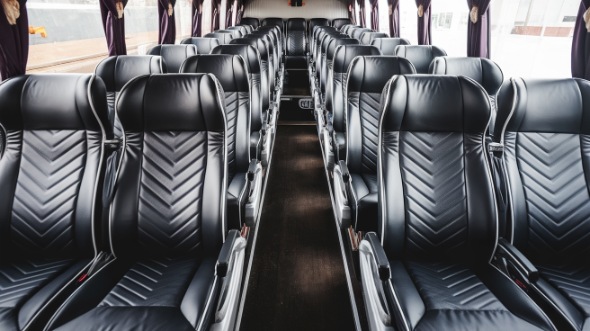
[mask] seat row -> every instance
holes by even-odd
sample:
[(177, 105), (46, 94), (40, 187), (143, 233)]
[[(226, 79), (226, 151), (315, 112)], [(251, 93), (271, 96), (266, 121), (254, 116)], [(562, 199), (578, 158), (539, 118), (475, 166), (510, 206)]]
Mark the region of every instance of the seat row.
[[(498, 111), (493, 134), (493, 143), (486, 142), (492, 111), (487, 91), (472, 79), (460, 76), (420, 75), (397, 75), (388, 81), (381, 97), (377, 125), (376, 185), (378, 213), (375, 217), (375, 230), (364, 235), (359, 247), (360, 275), (369, 325), (372, 330), (472, 329), (585, 330), (590, 320), (587, 303), (590, 296), (589, 267), (586, 257), (590, 244), (590, 201), (587, 163), (588, 151), (586, 138), (588, 110), (586, 99), (590, 94), (590, 82), (577, 79), (553, 80), (512, 79), (503, 84), (498, 95)], [(353, 186), (358, 179), (344, 170), (343, 177)]]
[[(231, 193), (236, 177), (243, 176), (242, 181), (252, 181), (256, 168), (240, 175), (242, 158), (237, 155), (249, 151), (248, 140), (233, 122), (245, 121), (243, 109), (233, 109), (224, 99), (237, 92), (224, 92), (222, 79), (209, 74), (151, 74), (133, 78), (120, 90), (114, 107), (122, 129), (119, 140), (114, 135), (112, 112), (108, 107), (105, 83), (99, 76), (66, 74), (28, 75), (13, 78), (0, 83), (0, 122), (5, 140), (0, 161), (0, 237), (0, 330), (86, 330), (91, 329), (144, 330), (171, 329), (178, 330), (231, 329), (235, 326), (244, 270), (246, 239), (234, 225), (239, 222), (231, 212)], [(242, 58), (226, 55), (204, 56), (187, 59), (186, 67), (213, 66), (225, 61), (240, 62)]]

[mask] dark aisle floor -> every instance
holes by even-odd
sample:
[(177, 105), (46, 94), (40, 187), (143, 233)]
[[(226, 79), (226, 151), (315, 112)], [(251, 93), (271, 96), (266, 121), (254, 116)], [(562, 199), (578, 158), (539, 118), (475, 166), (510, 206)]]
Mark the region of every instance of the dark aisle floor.
[(331, 207), (329, 190), (325, 176), (319, 141), (314, 125), (302, 126), (279, 126), (276, 138), (273, 157), (256, 246), (241, 325), (241, 331), (258, 330), (355, 330), (343, 263)]

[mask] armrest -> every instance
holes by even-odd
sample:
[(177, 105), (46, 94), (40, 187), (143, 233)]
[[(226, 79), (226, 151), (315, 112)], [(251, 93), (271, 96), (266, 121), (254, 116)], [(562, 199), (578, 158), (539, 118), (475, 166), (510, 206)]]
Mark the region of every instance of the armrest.
[(369, 243), (372, 250), (375, 261), (378, 268), (379, 276), (382, 281), (388, 280), (391, 276), (389, 261), (377, 235), (373, 232), (371, 232), (366, 234), (364, 239)]
[(507, 259), (507, 260), (525, 279), (532, 283), (536, 282), (539, 277), (539, 273), (537, 268), (515, 247), (503, 238), (499, 238), (496, 254)]
[(241, 238), (240, 234), (238, 230), (233, 229), (229, 231), (224, 242), (217, 261), (216, 268), (216, 275), (219, 277), (226, 277), (233, 251), (234, 244)]
[(349, 227), (351, 222), (351, 210), (349, 204), (349, 199), (348, 194), (347, 187), (350, 177), (345, 161), (341, 161), (334, 167), (333, 174), (333, 178), (334, 194), (336, 213), (338, 220), (342, 228), (344, 229)]
[(249, 189), (248, 195), (248, 199), (246, 203), (245, 210), (245, 222), (247, 226), (254, 226), (258, 218), (260, 204), (262, 197), (263, 175), (261, 163), (257, 160), (252, 160), (250, 163), (247, 176)]
[(350, 174), (345, 161), (344, 160), (340, 160), (338, 163), (340, 170), (342, 174), (342, 178), (345, 183), (348, 183), (350, 179)]

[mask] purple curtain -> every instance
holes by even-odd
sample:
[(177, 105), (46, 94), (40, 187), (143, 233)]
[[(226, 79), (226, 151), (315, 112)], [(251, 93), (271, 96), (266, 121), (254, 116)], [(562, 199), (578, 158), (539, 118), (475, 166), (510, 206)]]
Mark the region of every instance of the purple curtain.
[[(418, 9), (418, 45), (432, 45), (431, 34), (431, 0), (416, 0), (416, 5)], [(420, 6), (422, 6), (422, 13), (420, 13)], [(419, 15), (422, 14), (422, 16)]]
[(235, 24), (237, 25), (241, 23), (241, 20), (243, 16), (244, 12), (245, 2), (247, 1), (243, 0), (235, 0), (238, 2), (237, 5), (237, 10), (236, 20)]
[(349, 0), (348, 5), (348, 15), (350, 20), (352, 24), (358, 24), (356, 23), (355, 6), (355, 0)]
[(122, 55), (126, 55), (127, 53), (125, 38), (125, 27), (124, 14), (122, 10), (127, 5), (127, 0), (120, 1), (112, 0), (100, 0), (100, 7), (103, 26), (106, 38), (109, 56)]
[[(489, 18), (489, 9), (490, 0), (467, 0), (470, 12), (468, 23), (467, 40), (467, 56), (474, 57), (483, 57), (488, 58), (490, 57)], [(476, 20), (474, 24), (473, 20)]]
[(201, 30), (202, 20), (202, 9), (203, 1), (205, 0), (193, 0), (192, 3), (192, 18), (191, 33), (192, 37), (200, 37), (202, 34)]
[(211, 31), (214, 31), (219, 30), (220, 26), (220, 20), (221, 4), (221, 0), (211, 0), (212, 2), (212, 9), (213, 7), (212, 14), (211, 27)]
[(391, 9), (389, 13), (389, 24), (390, 36), (392, 37), (399, 38), (400, 36), (400, 22), (399, 1), (401, 0), (389, 0), (388, 2), (391, 7)]
[(365, 12), (365, 4), (364, 0), (357, 0), (360, 10), (360, 20), (359, 24), (364, 28), (365, 27), (367, 27)]
[(572, 77), (584, 78), (585, 79), (590, 79), (590, 34), (586, 28), (585, 22), (583, 18), (585, 12), (590, 6), (590, 0), (582, 0), (580, 6), (576, 22), (573, 36), (571, 56), (571, 63)]
[(379, 15), (378, 0), (370, 0), (371, 10), (371, 28), (375, 31), (379, 31)]
[(226, 15), (225, 28), (230, 27), (232, 26), (232, 22), (233, 6), (233, 1), (229, 0), (227, 0), (226, 3)]
[[(0, 6), (0, 80), (4, 80), (19, 75), (25, 74), (29, 48), (29, 42), (28, 19), (26, 8), (26, 0), (19, 0), (18, 3), (19, 4), (18, 17), (15, 22), (10, 23), (2, 6)], [(15, 10), (14, 14), (16, 14), (16, 7), (13, 7)]]
[(160, 24), (160, 27), (158, 40), (158, 44), (174, 44), (176, 36), (175, 17), (174, 7), (176, 0), (158, 0), (158, 12)]

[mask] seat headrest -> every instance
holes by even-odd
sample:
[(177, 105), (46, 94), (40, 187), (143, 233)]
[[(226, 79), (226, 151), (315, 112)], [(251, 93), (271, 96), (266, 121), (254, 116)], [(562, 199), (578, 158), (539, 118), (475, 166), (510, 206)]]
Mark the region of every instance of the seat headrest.
[(126, 132), (181, 131), (198, 131), (225, 132), (224, 100), (221, 95), (222, 90), (214, 76), (210, 74), (158, 74), (138, 77), (130, 82), (121, 92), (116, 107), (120, 121)]
[(232, 40), (229, 44), (241, 44), (250, 45), (257, 49), (259, 52), (262, 60), (268, 61), (269, 57), (269, 47), (268, 43), (264, 39), (259, 36), (249, 35), (245, 38), (240, 38)]
[(360, 42), (361, 35), (366, 32), (375, 32), (371, 29), (367, 28), (359, 28), (352, 31), (352, 37), (359, 40)]
[(489, 95), (496, 95), (503, 82), (503, 73), (499, 66), (494, 62), (486, 58), (464, 57), (438, 57), (433, 60), (431, 71), (432, 74), (459, 75), (470, 77), (482, 85)]
[(268, 17), (270, 18), (266, 18), (261, 21), (261, 25), (264, 27), (265, 26), (278, 26), (281, 30), (283, 29), (284, 21), (282, 18), (272, 17)]
[(400, 45), (396, 47), (394, 55), (407, 58), (413, 63), (418, 73), (429, 73), (431, 63), (436, 57), (445, 56), (447, 55), (445, 51), (435, 46), (429, 45)]
[(242, 57), (238, 55), (224, 54), (211, 54), (207, 55), (198, 55), (188, 58), (183, 65), (181, 69), (181, 73), (209, 73), (215, 75), (220, 84), (225, 92), (249, 92), (249, 81), (245, 63)]
[(394, 56), (359, 56), (353, 59), (349, 66), (347, 92), (381, 93), (387, 82), (395, 75), (415, 74), (416, 72), (414, 67), (407, 59)]
[(218, 39), (220, 44), (228, 44), (233, 38), (234, 40), (232, 33), (230, 32), (210, 32), (212, 33), (207, 33), (204, 37), (214, 38)]
[(498, 109), (495, 126), (494, 139), (498, 139), (504, 135), (503, 128), (508, 132), (535, 132), (581, 134), (590, 134), (590, 82), (582, 79), (573, 78), (563, 79), (530, 79), (514, 78), (509, 81), (505, 82), (498, 93), (497, 100)]
[(148, 55), (158, 55), (162, 57), (162, 61), (164, 62), (166, 67), (169, 72), (174, 73), (179, 72), (181, 66), (185, 59), (189, 57), (198, 54), (196, 45), (191, 44), (173, 45), (165, 44), (163, 45), (158, 45), (154, 47), (148, 51)]
[(328, 45), (328, 47), (326, 51), (326, 55), (327, 59), (332, 60), (334, 57), (335, 52), (337, 47), (341, 45), (358, 45), (359, 41), (355, 39), (351, 38), (342, 38), (338, 39), (332, 39)]
[(225, 29), (228, 30), (232, 30), (239, 31), (240, 33), (239, 37), (240, 37), (248, 33), (246, 28), (244, 26), (236, 25), (237, 26), (232, 26)]
[(260, 74), (261, 71), (260, 66), (260, 60), (261, 62), (260, 54), (257, 49), (250, 45), (240, 44), (230, 44), (228, 45), (221, 45), (214, 48), (211, 52), (211, 54), (228, 54), (237, 55), (241, 56), (244, 60), (248, 68), (248, 71), (252, 74)]
[(303, 18), (289, 18), (287, 21), (287, 30), (301, 30), (305, 31), (306, 29), (306, 20)]
[(346, 73), (348, 69), (349, 65), (356, 56), (360, 56), (381, 55), (380, 51), (376, 47), (372, 46), (362, 45), (341, 45), (336, 48), (333, 60), (333, 71), (336, 73)]
[(180, 44), (191, 44), (196, 45), (198, 54), (209, 54), (213, 48), (220, 45), (219, 39), (215, 38), (207, 37), (191, 37), (182, 40)]
[(371, 45), (372, 41), (376, 38), (384, 38), (389, 37), (388, 34), (380, 32), (363, 32), (360, 37), (360, 42), (365, 45)]
[(308, 20), (308, 25), (311, 26), (315, 27), (316, 26), (326, 26), (330, 25), (330, 21), (328, 19), (324, 18), (312, 18)]
[(339, 29), (343, 26), (351, 23), (351, 20), (347, 18), (338, 18), (332, 20), (332, 26), (336, 28), (337, 29)]
[(142, 75), (156, 73), (167, 73), (166, 63), (163, 63), (160, 56), (148, 55), (122, 55), (120, 56), (112, 56), (105, 59), (98, 64), (95, 70), (95, 74), (100, 77), (104, 82), (108, 92), (119, 92), (127, 82), (136, 77)]
[(410, 45), (410, 43), (407, 39), (403, 38), (375, 38), (371, 43), (371, 45), (375, 46), (381, 50), (384, 55), (395, 55), (395, 48), (400, 45)]
[(238, 30), (228, 28), (228, 29), (217, 30), (216, 32), (219, 33), (229, 33), (232, 35), (233, 39), (242, 37), (243, 36), (241, 32)]
[(102, 79), (90, 74), (39, 74), (37, 75), (24, 75), (9, 79), (0, 84), (0, 124), (7, 130), (85, 130), (103, 131), (109, 138), (113, 132), (109, 124), (106, 94), (106, 89)]
[(421, 75), (394, 76), (387, 84), (382, 95), (382, 108), (381, 132), (406, 131), (431, 132), (447, 132), (484, 133), (487, 128), (491, 112), (489, 98), (484, 89), (470, 78), (459, 76)]
[(250, 17), (243, 17), (240, 19), (240, 23), (250, 25), (255, 29), (259, 28), (260, 22), (258, 18)]

